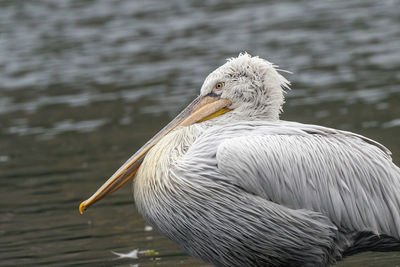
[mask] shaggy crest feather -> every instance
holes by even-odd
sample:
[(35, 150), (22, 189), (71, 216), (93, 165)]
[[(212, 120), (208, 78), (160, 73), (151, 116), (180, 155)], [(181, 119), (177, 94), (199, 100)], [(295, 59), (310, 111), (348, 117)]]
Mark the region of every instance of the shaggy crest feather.
[(282, 111), (282, 106), (284, 103), (284, 90), (289, 88), (290, 82), (280, 74), (278, 72), (275, 65), (268, 61), (257, 56), (252, 57), (249, 53), (241, 53), (237, 58), (229, 58), (226, 63), (211, 73), (206, 79), (201, 89), (201, 95), (207, 95), (212, 91), (216, 83), (220, 82), (224, 82), (224, 87), (221, 91), (221, 97), (229, 99), (233, 102), (232, 107), (236, 108), (235, 113), (243, 115), (243, 117), (256, 117), (268, 119), (279, 119), (279, 115)]

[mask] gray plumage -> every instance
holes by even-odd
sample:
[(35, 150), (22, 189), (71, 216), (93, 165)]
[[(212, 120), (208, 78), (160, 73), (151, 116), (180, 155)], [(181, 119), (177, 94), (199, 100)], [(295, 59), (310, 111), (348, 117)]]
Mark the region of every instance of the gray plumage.
[[(209, 94), (215, 81), (231, 79), (242, 82), (226, 88), (232, 95), (220, 96), (231, 99), (234, 107), (233, 111), (208, 121), (177, 129), (166, 136), (150, 150), (138, 171), (134, 186), (134, 193), (136, 205), (147, 221), (193, 256), (219, 266), (324, 266), (335, 263), (344, 256), (367, 250), (398, 250), (400, 246), (400, 169), (392, 163), (389, 151), (382, 145), (361, 135), (319, 126), (278, 120), (279, 110), (283, 103), (282, 88), (288, 85), (287, 81), (277, 73), (271, 63), (244, 54), (230, 61), (208, 77), (202, 88), (202, 94)], [(261, 70), (252, 65), (261, 65), (269, 70), (263, 72), (261, 77), (256, 76)], [(233, 102), (239, 98), (243, 103)]]

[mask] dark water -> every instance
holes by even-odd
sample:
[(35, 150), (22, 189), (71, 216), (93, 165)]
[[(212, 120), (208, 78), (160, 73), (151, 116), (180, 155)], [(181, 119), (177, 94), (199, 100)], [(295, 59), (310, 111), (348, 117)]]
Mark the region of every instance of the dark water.
[[(400, 0), (320, 1), (250, 1), (244, 4), (239, 1), (106, 1), (20, 1), (0, 1), (0, 265), (63, 265), (84, 264), (89, 265), (176, 266), (200, 266), (204, 264), (184, 254), (171, 242), (149, 228), (134, 207), (130, 185), (102, 201), (82, 216), (78, 214), (78, 204), (87, 197), (134, 152), (196, 95), (205, 76), (227, 58), (244, 51), (266, 58), (293, 73), (285, 75), (293, 82), (293, 90), (288, 93), (283, 119), (318, 124), (357, 132), (380, 141), (392, 150), (394, 161), (400, 164)], [(349, 258), (339, 266), (395, 266), (400, 264), (400, 253), (366, 253)], [(139, 248), (138, 259), (120, 259), (110, 251), (127, 253)]]

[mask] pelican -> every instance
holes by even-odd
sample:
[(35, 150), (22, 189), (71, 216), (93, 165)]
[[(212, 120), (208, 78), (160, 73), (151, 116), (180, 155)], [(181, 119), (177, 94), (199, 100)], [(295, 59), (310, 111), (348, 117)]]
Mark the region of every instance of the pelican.
[(135, 204), (145, 220), (161, 233), (175, 242), (190, 255), (217, 266), (329, 266), (346, 256), (365, 251), (387, 251), (400, 249), (400, 170), (392, 161), (390, 151), (378, 142), (354, 133), (320, 126), (280, 120), (285, 91), (291, 85), (277, 70), (275, 65), (261, 58), (242, 53), (238, 57), (229, 59), (206, 78), (196, 99), (127, 161), (89, 198), (80, 204), (80, 213), (94, 203), (117, 190), (128, 181), (135, 178), (133, 184)]

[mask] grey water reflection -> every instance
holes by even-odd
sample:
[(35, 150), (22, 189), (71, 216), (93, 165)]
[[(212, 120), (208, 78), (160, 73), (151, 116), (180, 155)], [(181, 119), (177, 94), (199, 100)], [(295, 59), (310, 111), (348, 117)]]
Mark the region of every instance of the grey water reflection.
[[(400, 164), (400, 21), (398, 0), (310, 1), (197, 1), (113, 1), (99, 0), (85, 1), (61, 0), (57, 1), (0, 1), (0, 265), (124, 265), (205, 266), (201, 262), (191, 258), (179, 250), (177, 246), (149, 228), (135, 209), (129, 186), (93, 207), (83, 216), (78, 215), (77, 206), (144, 142), (196, 95), (204, 77), (227, 58), (244, 51), (267, 58), (294, 74), (285, 74), (293, 83), (293, 89), (287, 93), (284, 119), (324, 125), (357, 132), (382, 142), (392, 150), (394, 161)], [(400, 262), (400, 253), (365, 253), (347, 259), (338, 266), (397, 266)], [(119, 258), (111, 252), (127, 253), (136, 249), (140, 252), (137, 259)]]

